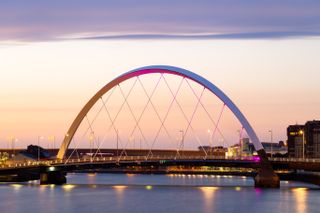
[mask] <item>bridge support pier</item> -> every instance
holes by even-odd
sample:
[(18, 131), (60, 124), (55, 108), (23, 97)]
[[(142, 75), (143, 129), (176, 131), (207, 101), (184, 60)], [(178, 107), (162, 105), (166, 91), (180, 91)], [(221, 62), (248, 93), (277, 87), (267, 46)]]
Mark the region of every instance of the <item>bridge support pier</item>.
[(262, 188), (279, 188), (280, 186), (280, 179), (277, 174), (276, 175), (268, 159), (268, 158), (264, 149), (256, 151), (259, 153), (261, 167), (260, 170), (259, 169), (258, 174), (254, 177), (255, 187)]
[(258, 172), (258, 173), (254, 178), (255, 187), (260, 188), (279, 188), (280, 186), (280, 180), (278, 176), (272, 171), (273, 172), (271, 172), (267, 170), (263, 169)]
[(50, 172), (45, 172), (40, 174), (40, 184), (43, 185), (50, 184), (61, 185), (66, 183), (66, 176), (65, 172), (59, 171), (48, 171)]

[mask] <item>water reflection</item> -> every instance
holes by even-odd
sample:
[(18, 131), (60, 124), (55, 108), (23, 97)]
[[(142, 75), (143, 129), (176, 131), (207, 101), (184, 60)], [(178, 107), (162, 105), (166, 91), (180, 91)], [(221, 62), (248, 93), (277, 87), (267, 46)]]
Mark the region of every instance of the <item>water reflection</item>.
[(90, 177), (94, 177), (98, 174), (96, 173), (88, 173), (87, 175)]
[(54, 184), (50, 184), (49, 187), (51, 188), (55, 188), (56, 185)]
[(18, 190), (24, 185), (20, 184), (13, 184), (9, 185), (11, 186), (16, 190)]
[(213, 208), (214, 198), (215, 191), (219, 189), (218, 187), (200, 187), (201, 192), (202, 191), (204, 199), (204, 206), (205, 204), (204, 208), (205, 212), (212, 212)]
[(114, 188), (117, 192), (121, 192), (129, 186), (121, 185), (116, 185), (111, 187)]
[(39, 191), (42, 192), (46, 191), (46, 189), (48, 185), (39, 185)]
[(293, 193), (294, 193), (295, 201), (297, 212), (302, 213), (308, 212), (307, 209), (306, 201), (308, 192), (307, 189), (308, 188), (294, 188), (296, 189), (292, 189)]
[(65, 184), (67, 185), (63, 185), (62, 188), (64, 191), (69, 192), (74, 188), (75, 188), (75, 185), (71, 184)]
[(111, 187), (115, 190), (116, 194), (116, 198), (115, 203), (118, 209), (122, 209), (124, 204), (123, 205), (125, 196), (124, 190), (128, 188), (128, 186), (122, 185), (116, 185)]
[(235, 187), (236, 192), (237, 191), (241, 191), (241, 187)]
[(151, 190), (153, 187), (151, 185), (147, 185), (146, 188), (147, 190)]

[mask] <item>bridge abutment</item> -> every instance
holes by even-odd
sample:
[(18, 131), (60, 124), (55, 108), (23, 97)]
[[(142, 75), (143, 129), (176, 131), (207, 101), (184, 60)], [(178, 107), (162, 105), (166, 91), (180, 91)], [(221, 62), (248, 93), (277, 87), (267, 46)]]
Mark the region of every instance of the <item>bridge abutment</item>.
[(271, 164), (268, 159), (267, 155), (264, 149), (262, 149), (257, 151), (259, 155), (260, 159), (260, 163), (261, 167), (257, 174), (254, 178), (255, 187), (262, 188), (279, 188), (280, 186), (280, 179), (276, 173), (274, 171)]
[(263, 169), (262, 168), (254, 178), (255, 187), (260, 188), (279, 188), (280, 186), (280, 180), (278, 176), (272, 171), (271, 172), (267, 170)]
[(50, 184), (61, 185), (66, 183), (66, 173), (62, 171), (50, 171), (46, 172), (40, 173), (40, 184), (43, 185)]

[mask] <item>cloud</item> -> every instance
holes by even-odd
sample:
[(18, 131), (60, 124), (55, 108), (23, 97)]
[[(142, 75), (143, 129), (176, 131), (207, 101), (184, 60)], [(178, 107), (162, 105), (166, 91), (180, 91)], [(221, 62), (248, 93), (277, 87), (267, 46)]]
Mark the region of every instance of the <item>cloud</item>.
[(320, 32), (257, 32), (253, 33), (244, 33), (222, 34), (207, 34), (203, 35), (195, 34), (186, 35), (164, 34), (139, 34), (117, 35), (97, 36), (87, 37), (83, 37), (73, 38), (73, 39), (96, 40), (134, 40), (143, 39), (143, 40), (150, 39), (152, 40), (156, 39), (161, 40), (165, 39), (168, 40), (173, 40), (178, 39), (176, 40), (189, 39), (203, 40), (214, 39), (272, 39), (289, 38), (312, 37), (320, 37)]
[(216, 39), (225, 38), (229, 39), (307, 37), (312, 36), (319, 36), (320, 30), (320, 0), (307, 0), (303, 1), (293, 0), (200, 0), (196, 1), (186, 0), (164, 0), (160, 1), (146, 0), (135, 1), (131, 0), (112, 0), (108, 1), (96, 0), (71, 0), (67, 1), (61, 0), (50, 1), (32, 0), (26, 1), (20, 0), (0, 1), (0, 40), (35, 41), (77, 38), (116, 39)]

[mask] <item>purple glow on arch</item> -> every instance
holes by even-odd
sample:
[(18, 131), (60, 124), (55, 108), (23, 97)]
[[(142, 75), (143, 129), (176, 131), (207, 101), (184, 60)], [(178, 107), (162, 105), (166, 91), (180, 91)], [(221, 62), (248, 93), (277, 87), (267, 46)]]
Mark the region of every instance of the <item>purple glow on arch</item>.
[[(122, 75), (121, 77), (123, 76), (127, 76), (129, 78), (136, 77), (147, 74), (153, 73), (170, 74), (177, 75), (188, 78), (188, 79), (195, 80), (190, 78), (186, 75), (184, 75), (178, 72), (175, 72), (167, 69), (157, 68), (155, 69), (143, 69), (132, 72), (127, 73)], [(198, 83), (200, 83), (199, 81)]]
[(186, 78), (195, 82), (203, 86), (207, 89), (210, 90), (210, 88), (209, 88), (205, 85), (201, 81), (191, 77), (186, 74), (180, 73), (182, 72), (173, 71), (169, 69), (163, 68), (147, 68), (145, 69), (141, 69), (133, 71), (128, 72), (120, 76), (120, 78), (125, 77), (127, 78), (125, 79), (129, 79), (133, 77), (136, 77), (148, 74), (155, 73), (165, 74), (169, 74), (177, 76), (182, 76), (180, 77)]
[(258, 156), (254, 156), (253, 155), (252, 160), (256, 162), (260, 162), (260, 157)]

